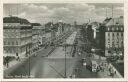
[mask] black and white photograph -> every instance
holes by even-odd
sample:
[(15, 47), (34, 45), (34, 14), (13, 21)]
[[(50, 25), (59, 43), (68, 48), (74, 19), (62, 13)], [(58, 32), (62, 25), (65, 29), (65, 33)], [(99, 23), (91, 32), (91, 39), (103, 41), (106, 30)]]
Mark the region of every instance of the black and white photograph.
[(3, 6), (3, 79), (37, 79), (52, 78), (56, 79), (60, 78), (75, 79), (102, 78), (124, 78), (124, 4), (122, 3), (64, 3), (54, 3), (4, 3)]

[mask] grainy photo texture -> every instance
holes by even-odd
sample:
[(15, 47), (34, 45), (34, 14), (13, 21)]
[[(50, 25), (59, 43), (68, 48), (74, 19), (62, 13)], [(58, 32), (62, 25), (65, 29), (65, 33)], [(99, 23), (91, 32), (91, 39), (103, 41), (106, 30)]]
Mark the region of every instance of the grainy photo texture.
[(4, 79), (25, 78), (67, 78), (71, 79), (78, 78), (124, 78), (124, 18), (123, 14), (124, 8), (122, 3), (32, 3), (24, 4), (26, 3), (8, 4), (3, 4), (3, 53)]

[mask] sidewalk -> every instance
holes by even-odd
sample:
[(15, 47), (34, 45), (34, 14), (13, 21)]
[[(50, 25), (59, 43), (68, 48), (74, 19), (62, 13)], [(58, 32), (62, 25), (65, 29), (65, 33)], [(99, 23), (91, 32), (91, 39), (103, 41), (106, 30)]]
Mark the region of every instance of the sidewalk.
[(20, 61), (18, 61), (15, 59), (11, 61), (8, 63), (8, 67), (6, 66), (4, 66), (4, 70), (8, 70), (9, 69), (17, 64), (19, 64), (25, 61), (27, 58), (21, 58)]
[[(23, 57), (25, 58), (20, 58), (20, 61), (18, 61), (15, 59), (14, 59), (8, 63), (8, 67), (4, 65), (4, 70), (7, 70), (11, 68), (16, 65), (21, 64), (29, 58), (30, 57)], [(32, 53), (33, 54), (29, 56), (31, 57), (32, 56), (37, 52), (41, 51), (41, 50), (45, 48), (40, 48), (40, 49)]]
[[(119, 73), (111, 63), (109, 65), (108, 62), (106, 67), (104, 67), (104, 70), (100, 70), (98, 73), (99, 77), (101, 78), (122, 78), (122, 77)], [(93, 57), (93, 59), (97, 59), (101, 60), (96, 62), (98, 63), (99, 62), (104, 62), (102, 61), (107, 62), (106, 59), (107, 58), (103, 58), (95, 54)], [(112, 67), (113, 72), (117, 71), (116, 72), (113, 77), (110, 75), (109, 70), (110, 67)]]
[(122, 78), (120, 77), (119, 76), (116, 72), (116, 75), (115, 73), (113, 77), (111, 76), (110, 75), (108, 67), (106, 67), (103, 72), (102, 70), (98, 72), (99, 77), (102, 78)]
[(83, 58), (79, 57), (77, 58), (79, 59), (77, 59), (75, 67), (73, 72), (74, 78), (98, 78), (97, 73), (91, 72), (91, 70), (90, 70), (85, 66), (83, 66), (83, 64), (81, 60)]

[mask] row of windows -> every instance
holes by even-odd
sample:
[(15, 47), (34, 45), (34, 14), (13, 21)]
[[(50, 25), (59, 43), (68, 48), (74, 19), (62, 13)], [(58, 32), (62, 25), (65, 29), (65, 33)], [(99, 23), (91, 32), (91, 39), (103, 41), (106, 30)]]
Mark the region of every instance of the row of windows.
[(108, 26), (107, 30), (109, 31), (112, 30), (112, 31), (116, 30), (120, 30), (123, 31), (123, 27), (113, 27), (109, 28)]
[(14, 29), (4, 29), (4, 32), (20, 32), (20, 30)]
[(29, 47), (27, 50), (26, 47), (22, 47), (20, 50), (17, 48), (7, 48), (9, 49), (5, 48), (4, 49), (4, 53), (13, 53), (22, 52), (20, 53), (24, 52), (28, 52), (29, 51)]
[(122, 42), (123, 41), (122, 38), (116, 38), (118, 39), (112, 38), (111, 41), (109, 37), (107, 41), (108, 42)]
[(12, 42), (8, 41), (4, 41), (4, 45), (18, 45), (18, 41), (10, 41)]
[(6, 33), (7, 31), (7, 33), (11, 32), (15, 32), (20, 33), (18, 32), (24, 33), (28, 32), (26, 33), (32, 33), (32, 30), (23, 30), (11, 29), (4, 29), (4, 31), (2, 32)]
[(18, 49), (16, 48), (7, 48), (9, 49), (4, 49), (4, 53), (17, 53), (18, 51)]
[[(120, 43), (118, 42), (112, 42), (112, 44), (118, 44)], [(122, 42), (119, 42), (122, 44), (123, 44), (123, 40)], [(110, 44), (110, 42), (107, 43)]]
[[(112, 33), (112, 36), (119, 36), (120, 33)], [(110, 36), (110, 33), (108, 33), (108, 36)], [(123, 33), (121, 33), (121, 36), (123, 36)]]
[(123, 43), (123, 40), (119, 41), (120, 40), (116, 41), (106, 41), (109, 43)]
[(123, 47), (123, 42), (122, 42), (119, 44), (118, 42), (116, 43), (113, 42), (111, 45), (108, 41), (108, 44), (105, 46), (110, 45), (115, 46), (116, 45), (122, 45)]
[(23, 34), (28, 33), (32, 33), (32, 31), (22, 31), (19, 33)]
[(116, 44), (112, 44), (112, 45), (109, 44), (105, 46), (109, 47), (107, 48), (114, 47), (123, 47), (123, 45)]

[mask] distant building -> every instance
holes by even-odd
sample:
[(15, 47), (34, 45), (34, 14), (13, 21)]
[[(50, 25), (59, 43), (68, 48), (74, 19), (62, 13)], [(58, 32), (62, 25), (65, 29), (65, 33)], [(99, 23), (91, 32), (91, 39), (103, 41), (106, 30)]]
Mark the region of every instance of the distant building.
[(98, 22), (94, 22), (90, 25), (92, 25), (93, 33), (93, 39), (96, 39), (97, 34), (99, 31), (99, 27), (100, 27)]
[(105, 27), (105, 56), (121, 55), (123, 55), (124, 49), (124, 42), (123, 44), (124, 38), (124, 33), (123, 35), (124, 31), (123, 17), (118, 17), (120, 18), (113, 18), (108, 20), (110, 21), (106, 22)]
[(32, 27), (33, 25), (32, 32), (32, 37), (33, 49), (37, 49), (39, 46), (43, 44), (44, 40), (43, 41), (44, 37), (43, 36), (45, 33), (44, 27), (40, 24), (38, 23), (31, 23)]
[(51, 43), (56, 37), (56, 33), (55, 28), (53, 22), (50, 27), (51, 29)]
[(4, 47), (3, 45), (4, 56), (16, 56), (17, 53), (20, 57), (25, 57), (29, 55), (31, 53), (32, 45), (32, 27), (28, 20), (17, 17), (10, 16), (12, 17), (4, 17), (3, 20), (3, 37)]
[(78, 22), (74, 21), (74, 27), (77, 28), (77, 23)]
[(59, 23), (58, 31), (58, 35), (61, 35), (63, 32), (63, 24), (62, 20), (59, 20), (58, 24)]
[(101, 32), (101, 27), (99, 22), (91, 22), (93, 23), (89, 23), (87, 26), (87, 33), (89, 41), (92, 43), (92, 47), (98, 48), (102, 48), (100, 47), (101, 35), (102, 37)]

